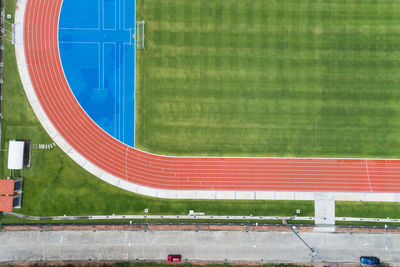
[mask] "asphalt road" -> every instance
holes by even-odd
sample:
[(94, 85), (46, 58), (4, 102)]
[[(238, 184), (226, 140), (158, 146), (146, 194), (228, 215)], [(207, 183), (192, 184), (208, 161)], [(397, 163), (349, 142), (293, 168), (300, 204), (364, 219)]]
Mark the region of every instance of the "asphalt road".
[[(139, 260), (165, 260), (168, 253), (177, 253), (182, 254), (183, 258), (193, 261), (201, 260), (212, 261), (253, 261), (274, 262), (308, 262), (312, 260), (309, 249), (291, 232), (253, 232), (231, 231), (126, 231), (101, 231), (76, 230), (72, 231), (6, 231), (0, 232), (0, 262), (23, 261), (41, 261), (84, 260), (100, 261), (107, 260), (122, 260), (126, 261)], [(400, 234), (392, 233), (353, 233), (299, 232), (299, 234), (311, 247), (315, 247), (317, 252), (313, 262), (358, 262), (360, 255), (374, 255), (380, 257), (385, 263), (400, 263)]]

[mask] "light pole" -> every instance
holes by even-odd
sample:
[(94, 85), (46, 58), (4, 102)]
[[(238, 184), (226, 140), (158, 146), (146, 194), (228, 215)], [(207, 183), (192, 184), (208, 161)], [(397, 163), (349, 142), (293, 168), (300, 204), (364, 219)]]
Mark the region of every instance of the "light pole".
[(295, 236), (299, 238), (299, 239), (310, 251), (309, 255), (311, 256), (311, 261), (315, 260), (314, 259), (318, 254), (318, 249), (316, 248), (310, 247), (298, 234), (292, 227), (291, 225), (287, 225), (290, 230), (295, 234)]

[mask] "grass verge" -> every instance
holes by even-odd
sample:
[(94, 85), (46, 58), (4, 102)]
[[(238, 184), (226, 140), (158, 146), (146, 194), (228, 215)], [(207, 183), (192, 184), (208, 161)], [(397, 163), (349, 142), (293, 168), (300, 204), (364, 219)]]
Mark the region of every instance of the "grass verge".
[(336, 201), (335, 207), (336, 217), (351, 217), (374, 218), (387, 218), (387, 217), (391, 218), (400, 219), (400, 203), (396, 202), (360, 202), (340, 201)]

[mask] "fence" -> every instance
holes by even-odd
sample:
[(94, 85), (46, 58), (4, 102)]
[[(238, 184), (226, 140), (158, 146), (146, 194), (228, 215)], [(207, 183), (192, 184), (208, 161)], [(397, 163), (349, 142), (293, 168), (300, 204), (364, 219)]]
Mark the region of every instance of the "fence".
[(0, 28), (2, 29), (0, 33), (1, 34), (0, 43), (0, 150), (2, 146), (2, 119), (3, 117), (2, 112), (3, 92), (3, 81), (4, 51), (4, 41), (5, 35), (6, 33), (4, 29), (5, 29), (5, 0), (0, 0), (0, 13), (1, 11)]
[(6, 14), (5, 7), (6, 0), (0, 0), (0, 10), (1, 14), (0, 19), (0, 73), (0, 149), (2, 146), (2, 135), (1, 128), (2, 130), (3, 110), (3, 100), (4, 78), (3, 72), (5, 63), (4, 61), (4, 57), (6, 46), (6, 41), (10, 44), (15, 45), (15, 27), (13, 23), (13, 14)]

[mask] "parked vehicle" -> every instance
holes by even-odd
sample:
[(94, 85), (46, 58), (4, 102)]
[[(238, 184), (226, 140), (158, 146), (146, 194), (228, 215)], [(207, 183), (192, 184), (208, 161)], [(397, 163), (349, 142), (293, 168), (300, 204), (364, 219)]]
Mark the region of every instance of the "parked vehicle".
[(180, 254), (169, 254), (167, 258), (168, 261), (171, 262), (180, 262), (182, 257)]
[(377, 265), (380, 264), (380, 259), (378, 257), (372, 256), (361, 256), (360, 258), (360, 262), (363, 264), (373, 265)]

